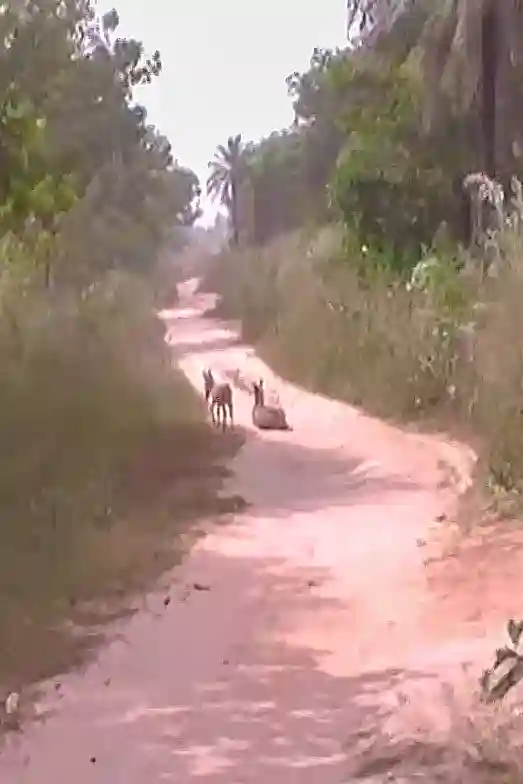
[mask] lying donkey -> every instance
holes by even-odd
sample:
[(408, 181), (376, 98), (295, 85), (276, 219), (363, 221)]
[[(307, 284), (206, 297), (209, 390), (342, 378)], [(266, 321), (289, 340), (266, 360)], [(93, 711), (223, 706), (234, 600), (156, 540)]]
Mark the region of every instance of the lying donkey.
[(254, 382), (252, 386), (254, 397), (254, 405), (252, 411), (252, 423), (259, 429), (286, 430), (291, 429), (286, 419), (286, 415), (284, 410), (281, 406), (269, 405), (265, 405), (265, 397), (263, 380), (261, 378), (258, 383)]

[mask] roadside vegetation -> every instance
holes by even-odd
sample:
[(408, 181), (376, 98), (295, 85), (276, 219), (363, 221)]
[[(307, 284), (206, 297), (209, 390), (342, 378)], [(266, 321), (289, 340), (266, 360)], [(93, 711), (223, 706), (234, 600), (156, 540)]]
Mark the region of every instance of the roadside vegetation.
[(93, 640), (81, 631), (122, 605), (179, 556), (172, 535), (187, 531), (190, 523), (224, 504), (216, 499), (223, 472), (223, 448), (206, 427), (201, 406), (167, 353), (155, 308), (177, 257), (188, 243), (198, 211), (198, 182), (194, 173), (175, 164), (168, 140), (147, 121), (145, 110), (133, 100), (133, 89), (154, 79), (162, 67), (159, 53), (146, 54), (139, 41), (119, 37), (116, 10), (98, 18), (89, 1), (63, 0), (59, 15), (52, 0), (35, 0), (26, 4), (5, 3), (0, 12), (0, 230), (0, 557), (0, 694), (74, 664)]
[[(436, 4), (415, 0), (352, 0), (348, 3), (350, 44), (343, 50), (314, 50), (307, 72), (291, 74), (286, 81), (295, 112), (295, 124), (253, 144), (235, 136), (217, 150), (207, 187), (220, 198), (230, 221), (230, 243), (221, 254), (205, 262), (203, 287), (221, 294), (217, 314), (239, 320), (246, 341), (252, 342), (281, 375), (310, 388), (350, 402), (380, 416), (397, 421), (445, 429), (471, 441), (479, 453), (490, 512), (498, 518), (520, 515), (523, 490), (523, 310), (523, 180), (521, 106), (523, 13), (520, 4), (469, 0)], [(521, 725), (511, 706), (498, 711), (474, 709), (467, 717), (467, 759), (475, 758), (484, 781), (520, 781), (522, 764), (516, 741)], [(513, 676), (490, 695), (499, 702), (520, 679), (520, 656), (514, 652), (495, 664), (516, 665)]]
[[(385, 2), (359, 3), (361, 27), (351, 26), (355, 38), (345, 51), (314, 50), (308, 72), (291, 74), (286, 82), (295, 112), (295, 124), (253, 145), (235, 137), (217, 151), (208, 186), (230, 208), (231, 248), (210, 261), (204, 285), (222, 294), (221, 312), (240, 319), (247, 339), (256, 343), (281, 374), (308, 386), (349, 401), (387, 418), (430, 422), (472, 437), (482, 456), (489, 484), (512, 503), (523, 488), (523, 420), (521, 412), (523, 318), (520, 305), (522, 293), (523, 203), (518, 177), (523, 174), (519, 153), (521, 127), (515, 105), (521, 67), (510, 54), (515, 45), (515, 30), (523, 29), (521, 10), (494, 10), (496, 26), (489, 17), (491, 4), (462, 1), (436, 9), (425, 2), (403, 3), (403, 13), (389, 11)], [(495, 26), (501, 43), (495, 61), (489, 60), (489, 38)]]

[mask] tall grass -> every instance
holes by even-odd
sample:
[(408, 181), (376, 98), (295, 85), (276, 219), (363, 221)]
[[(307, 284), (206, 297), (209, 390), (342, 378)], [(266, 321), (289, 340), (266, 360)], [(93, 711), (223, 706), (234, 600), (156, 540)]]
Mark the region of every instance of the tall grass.
[(213, 509), (221, 473), (218, 444), (205, 425), (201, 405), (182, 375), (173, 368), (145, 282), (129, 276), (111, 275), (80, 298), (64, 293), (4, 291), (0, 319), (0, 444), (0, 684), (43, 676), (69, 665), (77, 637), (66, 634), (67, 621), (86, 619), (86, 607), (93, 608), (93, 601), (116, 598), (140, 589), (176, 558), (173, 535), (185, 530), (192, 519)]
[[(378, 415), (404, 421), (422, 420), (472, 436), (483, 457), (489, 481), (503, 496), (503, 504), (509, 513), (520, 511), (523, 484), (523, 245), (520, 237), (509, 228), (501, 239), (500, 264), (495, 275), (485, 277), (471, 259), (459, 273), (453, 259), (442, 255), (432, 269), (433, 281), (418, 286), (393, 279), (382, 271), (361, 278), (361, 257), (355, 265), (347, 254), (346, 238), (331, 227), (313, 238), (302, 233), (284, 237), (262, 249), (246, 249), (217, 256), (202, 285), (221, 294), (217, 315), (240, 320), (245, 340), (252, 341), (281, 375), (305, 386), (354, 403)], [(450, 755), (443, 780), (455, 780), (457, 771), (463, 781), (516, 783), (522, 780), (521, 713), (512, 703), (492, 706), (470, 701), (459, 702), (446, 742)]]
[(313, 238), (302, 233), (286, 237), (264, 248), (224, 253), (215, 259), (203, 285), (222, 294), (220, 313), (240, 320), (246, 340), (253, 341), (281, 374), (313, 389), (347, 400), (379, 415), (402, 420), (429, 419), (450, 424), (476, 436), (494, 482), (510, 489), (523, 489), (523, 418), (522, 413), (523, 345), (523, 251), (521, 241), (514, 236), (496, 277), (482, 277), (472, 265), (458, 274), (452, 259), (440, 258), (432, 284), (420, 287), (393, 279), (382, 270), (362, 279), (357, 266), (346, 254), (346, 245), (337, 229), (329, 227)]

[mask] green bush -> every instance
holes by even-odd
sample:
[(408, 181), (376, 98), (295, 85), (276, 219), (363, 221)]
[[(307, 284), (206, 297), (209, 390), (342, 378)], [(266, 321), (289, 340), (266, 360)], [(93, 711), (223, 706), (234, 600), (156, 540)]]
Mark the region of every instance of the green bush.
[[(485, 461), (493, 481), (507, 489), (522, 490), (523, 475), (521, 398), (523, 322), (520, 304), (523, 298), (522, 247), (520, 238), (511, 230), (502, 237), (503, 258), (496, 275), (484, 277), (471, 259), (453, 257), (437, 251), (415, 268), (412, 284), (396, 277), (387, 265), (372, 262), (356, 243), (336, 228), (328, 228), (313, 238), (297, 234), (283, 238), (261, 249), (237, 251), (217, 257), (204, 284), (222, 294), (220, 313), (240, 319), (246, 339), (253, 341), (282, 374), (312, 388), (362, 406), (381, 416), (404, 420), (429, 419), (477, 433), (483, 445)], [(366, 275), (361, 274), (362, 265), (368, 263)]]
[(71, 664), (71, 639), (65, 632), (64, 622), (92, 600), (107, 600), (142, 588), (149, 578), (171, 563), (174, 556), (173, 534), (187, 529), (190, 519), (211, 509), (217, 486), (217, 445), (206, 426), (200, 401), (171, 361), (145, 285), (138, 278), (113, 274), (80, 298), (64, 293), (4, 291), (0, 321), (0, 361), (2, 368), (0, 396), (0, 681), (8, 681), (16, 674), (34, 678)]

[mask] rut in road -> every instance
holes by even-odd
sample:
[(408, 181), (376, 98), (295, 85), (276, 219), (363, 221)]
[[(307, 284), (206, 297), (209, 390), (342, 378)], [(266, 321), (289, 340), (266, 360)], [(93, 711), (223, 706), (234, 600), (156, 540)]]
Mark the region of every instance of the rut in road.
[[(440, 683), (455, 678), (462, 661), (484, 662), (493, 650), (490, 630), (467, 620), (465, 611), (449, 615), (448, 600), (432, 593), (425, 561), (437, 518), (453, 508), (458, 492), (467, 485), (475, 458), (469, 449), (437, 438), (403, 433), (346, 406), (281, 382), (225, 324), (203, 316), (214, 298), (197, 293), (197, 280), (181, 285), (179, 308), (163, 314), (168, 338), (187, 376), (201, 392), (201, 367), (265, 378), (285, 406), (293, 431), (258, 433), (250, 425), (252, 400), (245, 391), (235, 390), (235, 420), (245, 431), (247, 441), (233, 462), (232, 490), (248, 501), (248, 509), (226, 526), (213, 526), (171, 578), (181, 588), (161, 615), (144, 611), (119, 628), (125, 638), (113, 642), (85, 672), (65, 677), (59, 696), (51, 686), (43, 703), (48, 719), (28, 727), (22, 738), (11, 738), (0, 758), (0, 784), (57, 784), (60, 780), (80, 784), (190, 784), (326, 784), (372, 773), (380, 782), (388, 769), (424, 769), (448, 763), (448, 730)], [(418, 706), (441, 706), (425, 719), (426, 731), (421, 738)], [(195, 584), (208, 589), (183, 593), (181, 586)], [(150, 596), (152, 610), (161, 606), (161, 597)]]

